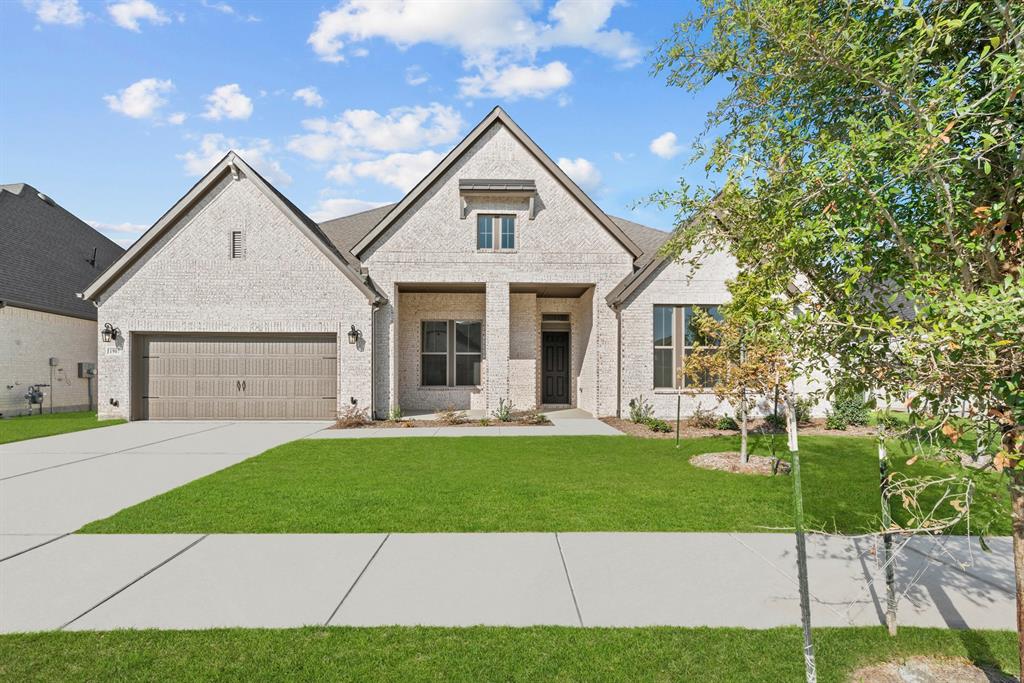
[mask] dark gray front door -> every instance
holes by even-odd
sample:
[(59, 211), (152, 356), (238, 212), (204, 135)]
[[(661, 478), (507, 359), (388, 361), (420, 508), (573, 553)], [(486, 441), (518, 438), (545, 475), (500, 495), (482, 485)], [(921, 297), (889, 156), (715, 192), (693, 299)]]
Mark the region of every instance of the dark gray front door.
[(565, 331), (543, 331), (542, 336), (542, 402), (546, 404), (570, 404), (569, 358), (569, 333)]

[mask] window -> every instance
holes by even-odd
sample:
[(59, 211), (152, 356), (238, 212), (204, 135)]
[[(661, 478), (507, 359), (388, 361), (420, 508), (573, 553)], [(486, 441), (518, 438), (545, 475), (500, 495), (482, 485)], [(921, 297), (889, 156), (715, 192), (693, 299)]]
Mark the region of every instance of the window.
[(244, 258), (245, 253), (244, 238), (242, 231), (232, 231), (230, 237), (230, 258), (235, 259)]
[(477, 218), (477, 250), (495, 250), (495, 244), (499, 245), (497, 250), (512, 250), (516, 248), (515, 222), (515, 215), (487, 215), (479, 214)]
[(481, 382), (482, 334), (482, 322), (476, 321), (441, 320), (443, 321), (421, 321), (421, 386), (476, 386)]
[(653, 310), (654, 388), (711, 387), (711, 376), (704, 376), (700, 382), (695, 382), (691, 377), (679, 377), (686, 355), (694, 353), (697, 347), (707, 347), (712, 343), (700, 335), (694, 323), (695, 311), (702, 310), (717, 320), (722, 320), (717, 306), (699, 306), (656, 305)]

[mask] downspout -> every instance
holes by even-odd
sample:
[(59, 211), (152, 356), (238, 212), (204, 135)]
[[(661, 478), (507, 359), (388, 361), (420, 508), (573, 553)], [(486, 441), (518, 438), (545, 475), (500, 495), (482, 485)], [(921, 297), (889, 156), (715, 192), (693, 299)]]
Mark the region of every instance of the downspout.
[(615, 414), (617, 418), (621, 418), (621, 407), (622, 403), (621, 399), (622, 385), (622, 329), (621, 310), (617, 305), (612, 308), (615, 311), (617, 323), (617, 373), (616, 396), (616, 409)]
[(369, 411), (371, 420), (376, 419), (375, 384), (376, 384), (375, 369), (376, 346), (375, 341), (375, 322), (381, 304), (379, 300), (374, 300), (371, 304), (371, 309), (370, 326), (368, 340), (370, 347), (370, 402)]

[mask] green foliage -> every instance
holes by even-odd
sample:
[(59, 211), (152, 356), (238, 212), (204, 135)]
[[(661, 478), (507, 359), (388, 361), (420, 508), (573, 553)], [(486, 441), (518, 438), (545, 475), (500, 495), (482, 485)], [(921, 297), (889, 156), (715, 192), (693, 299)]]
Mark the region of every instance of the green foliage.
[(97, 420), (95, 412), (82, 411), (82, 412), (47, 413), (6, 418), (0, 418), (0, 444), (78, 431), (122, 424), (125, 420)]
[(498, 408), (491, 414), (501, 422), (510, 422), (513, 418), (513, 405), (511, 400), (506, 401), (504, 398), (500, 398)]
[(826, 416), (825, 423), (826, 428), (832, 430), (846, 430), (849, 423), (845, 420), (843, 416), (835, 412), (829, 411)]
[(722, 415), (717, 421), (714, 428), (721, 430), (739, 430), (739, 425), (735, 419), (728, 415)]
[(667, 433), (673, 430), (672, 429), (667, 421), (657, 418), (651, 417), (644, 423), (653, 431)]
[(867, 424), (870, 414), (869, 409), (863, 398), (862, 394), (854, 389), (839, 386), (833, 394), (831, 415), (836, 416), (837, 420), (842, 422), (846, 425), (862, 426)]
[(798, 397), (795, 402), (797, 421), (798, 424), (806, 424), (811, 422), (812, 418), (812, 409), (816, 404), (816, 400), (810, 397)]
[(714, 429), (718, 421), (718, 417), (712, 409), (704, 409), (698, 406), (688, 419), (689, 425), (696, 428), (705, 429)]
[(400, 405), (396, 404), (390, 408), (388, 416), (390, 421), (396, 421), (401, 420), (403, 416), (402, 411)]
[(897, 415), (890, 412), (881, 411), (874, 414), (874, 419), (875, 423), (888, 429), (899, 429), (907, 425), (903, 419)]
[(782, 431), (786, 429), (786, 421), (784, 415), (781, 413), (777, 414), (773, 413), (769, 413), (764, 418), (764, 422), (772, 431)]
[(647, 402), (643, 395), (629, 400), (629, 421), (639, 424), (645, 424), (653, 415), (653, 406)]

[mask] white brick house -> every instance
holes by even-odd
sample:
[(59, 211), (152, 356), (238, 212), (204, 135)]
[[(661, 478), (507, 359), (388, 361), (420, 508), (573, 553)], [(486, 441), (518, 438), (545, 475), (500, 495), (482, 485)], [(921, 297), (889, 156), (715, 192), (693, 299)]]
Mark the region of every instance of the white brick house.
[(500, 108), (494, 109), (402, 202), (316, 225), (236, 155), (230, 153), (83, 294), (98, 304), (100, 325), (109, 323), (121, 331), (117, 339), (99, 345), (100, 414), (130, 418), (321, 418), (355, 405), (383, 418), (397, 405), (407, 414), (452, 406), (493, 412), (503, 398), (522, 408), (568, 404), (598, 415), (626, 414), (630, 398), (643, 394), (662, 416), (674, 415), (679, 390), (685, 395), (684, 413), (697, 405), (718, 406), (712, 394), (699, 387), (678, 387), (674, 369), (684, 351), (688, 306), (714, 306), (727, 300), (726, 280), (735, 275), (735, 265), (724, 255), (706, 262), (690, 280), (680, 265), (657, 258), (656, 251), (669, 234), (605, 215)]

